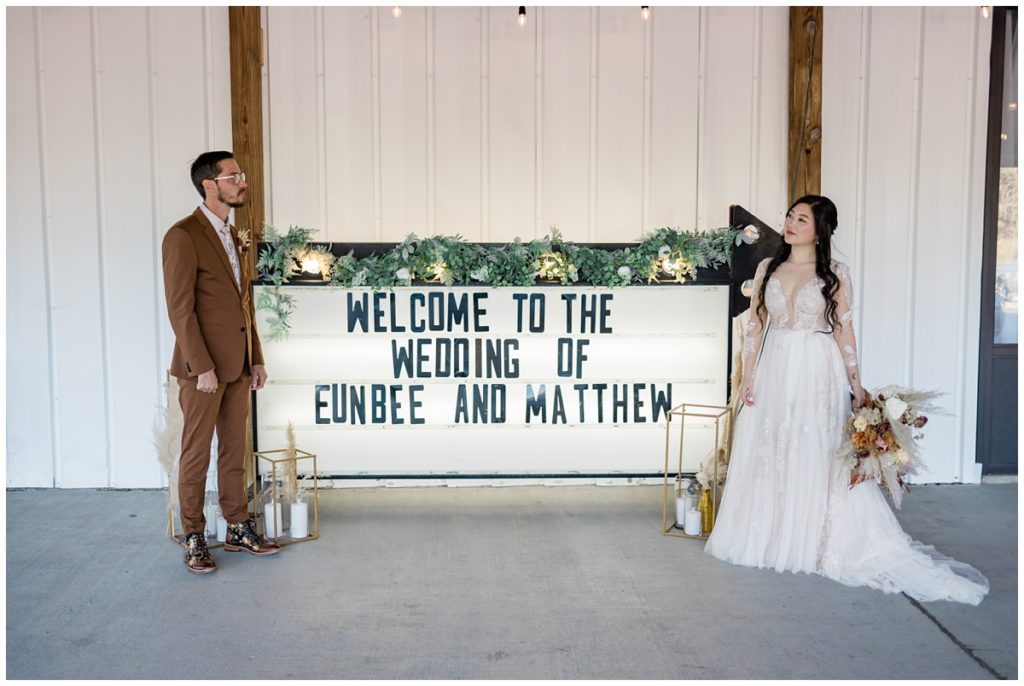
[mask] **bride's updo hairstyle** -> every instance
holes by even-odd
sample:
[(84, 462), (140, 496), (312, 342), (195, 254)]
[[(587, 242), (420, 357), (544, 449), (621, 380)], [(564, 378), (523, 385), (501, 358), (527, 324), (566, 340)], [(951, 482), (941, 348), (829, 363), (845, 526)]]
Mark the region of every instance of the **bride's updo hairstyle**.
[[(789, 208), (787, 215), (799, 204), (807, 204), (811, 209), (815, 225), (816, 239), (816, 275), (825, 283), (821, 290), (826, 303), (825, 320), (831, 327), (830, 334), (834, 331), (837, 324), (835, 313), (837, 306), (835, 295), (839, 288), (839, 280), (831, 267), (831, 237), (838, 227), (837, 210), (833, 202), (827, 197), (818, 195), (805, 195), (794, 201)], [(791, 246), (783, 239), (768, 265), (759, 289), (759, 302), (756, 314), (764, 325), (766, 315), (765, 292), (770, 277), (779, 265), (788, 259), (791, 253)]]

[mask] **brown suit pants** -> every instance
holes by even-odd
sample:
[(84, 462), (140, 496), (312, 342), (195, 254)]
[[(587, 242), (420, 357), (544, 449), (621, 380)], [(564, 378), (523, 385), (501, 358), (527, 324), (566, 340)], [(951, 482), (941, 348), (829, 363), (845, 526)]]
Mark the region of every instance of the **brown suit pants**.
[(204, 508), (206, 478), (209, 466), (213, 433), (216, 428), (218, 439), (217, 478), (221, 513), (230, 524), (244, 521), (249, 517), (244, 482), (244, 467), (246, 420), (249, 411), (250, 375), (246, 369), (237, 379), (229, 383), (220, 382), (215, 393), (198, 392), (196, 379), (179, 379), (179, 400), (184, 420), (179, 468), (179, 495), (181, 524), (185, 534), (203, 532), (205, 523)]

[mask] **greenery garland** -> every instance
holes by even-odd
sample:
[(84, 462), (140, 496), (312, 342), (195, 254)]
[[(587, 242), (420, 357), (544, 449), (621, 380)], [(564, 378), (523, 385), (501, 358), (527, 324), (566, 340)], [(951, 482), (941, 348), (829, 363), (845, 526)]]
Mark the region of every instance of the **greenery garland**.
[(415, 281), (439, 283), (444, 285), (531, 286), (539, 280), (567, 285), (579, 282), (608, 287), (623, 287), (635, 282), (682, 282), (695, 279), (698, 267), (715, 269), (731, 262), (733, 245), (740, 240), (738, 229), (727, 227), (704, 231), (685, 231), (665, 227), (645, 235), (637, 245), (613, 250), (583, 246), (564, 240), (554, 227), (547, 237), (523, 243), (520, 239), (506, 245), (491, 247), (465, 241), (460, 235), (420, 238), (412, 234), (388, 251), (357, 259), (351, 252), (338, 258), (330, 253), (330, 244), (314, 244), (310, 240), (315, 230), (292, 226), (284, 235), (268, 225), (257, 265), (260, 279), (272, 286), (261, 292), (256, 302), (257, 309), (271, 311), (269, 340), (279, 340), (286, 336), (295, 299), (280, 289), (301, 272), (318, 273), (333, 287), (367, 287), (377, 290), (410, 285)]

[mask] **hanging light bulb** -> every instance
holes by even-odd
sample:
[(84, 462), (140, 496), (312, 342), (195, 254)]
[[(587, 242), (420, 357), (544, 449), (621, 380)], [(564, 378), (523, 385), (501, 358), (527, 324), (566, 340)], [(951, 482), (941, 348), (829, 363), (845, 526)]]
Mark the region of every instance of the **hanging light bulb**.
[(983, 18), (987, 19), (990, 18), (991, 10), (990, 11), (990, 6), (981, 6), (981, 11)]
[(402, 10), (401, 6), (394, 6), (392, 10), (393, 17), (397, 19), (398, 18), (400, 18), (402, 14)]
[(519, 27), (524, 27), (526, 23), (526, 10), (525, 6), (518, 6), (518, 14), (517, 21)]
[(650, 17), (650, 6), (641, 6), (641, 19), (647, 21)]

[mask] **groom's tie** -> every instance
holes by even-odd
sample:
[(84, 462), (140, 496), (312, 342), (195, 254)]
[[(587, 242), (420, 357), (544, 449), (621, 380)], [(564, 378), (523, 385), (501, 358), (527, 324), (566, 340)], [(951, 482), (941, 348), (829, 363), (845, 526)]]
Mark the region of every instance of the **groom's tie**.
[(237, 255), (230, 231), (230, 225), (225, 224), (218, 232), (220, 238), (230, 261), (237, 288), (241, 291), (240, 276), (240, 267)]

